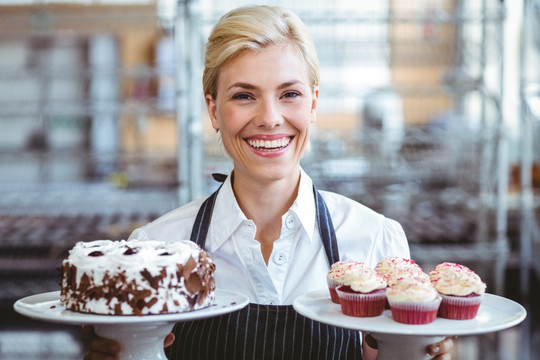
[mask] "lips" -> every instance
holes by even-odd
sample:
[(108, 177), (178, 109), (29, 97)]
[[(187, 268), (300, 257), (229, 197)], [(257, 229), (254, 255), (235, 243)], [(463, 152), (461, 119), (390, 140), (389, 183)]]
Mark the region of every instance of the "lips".
[(251, 147), (257, 150), (269, 151), (273, 151), (277, 150), (282, 149), (288, 146), (292, 138), (288, 136), (284, 136), (282, 137), (269, 139), (259, 138), (247, 138), (246, 141)]

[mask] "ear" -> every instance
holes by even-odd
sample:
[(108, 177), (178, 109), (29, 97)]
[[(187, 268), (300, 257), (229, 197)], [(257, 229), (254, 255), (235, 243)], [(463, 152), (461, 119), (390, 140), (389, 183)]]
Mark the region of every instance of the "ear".
[(219, 126), (217, 118), (217, 109), (215, 101), (210, 94), (206, 94), (205, 97), (206, 104), (208, 112), (212, 125), (212, 126), (215, 130), (219, 130)]
[(319, 91), (318, 85), (313, 88), (313, 97), (311, 107), (312, 121), (310, 122), (314, 123), (316, 120), (316, 111), (318, 103)]

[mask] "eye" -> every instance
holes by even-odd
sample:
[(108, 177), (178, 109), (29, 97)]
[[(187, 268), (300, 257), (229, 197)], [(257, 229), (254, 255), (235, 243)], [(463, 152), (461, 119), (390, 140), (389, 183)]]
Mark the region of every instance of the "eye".
[(301, 94), (297, 91), (286, 91), (282, 96), (283, 98), (287, 98), (290, 99), (295, 98), (301, 96)]
[(250, 94), (246, 93), (237, 93), (239, 94), (235, 94), (232, 98), (236, 100), (248, 100), (252, 99), (252, 96)]

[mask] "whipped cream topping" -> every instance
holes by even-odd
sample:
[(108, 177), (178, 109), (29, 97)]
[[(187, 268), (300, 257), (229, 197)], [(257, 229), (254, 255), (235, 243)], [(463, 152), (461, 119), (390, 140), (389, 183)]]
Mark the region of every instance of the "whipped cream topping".
[(369, 268), (365, 263), (356, 261), (340, 261), (333, 264), (332, 265), (328, 273), (327, 278), (331, 280), (337, 281), (342, 279), (346, 272), (357, 267), (360, 268)]
[(393, 272), (390, 272), (382, 276), (386, 279), (388, 286), (392, 286), (396, 283), (401, 281), (405, 279), (413, 279), (420, 282), (430, 282), (430, 278), (428, 274), (423, 272), (424, 271), (419, 271), (411, 269), (406, 269), (402, 270), (397, 270)]
[(429, 272), (430, 279), (436, 290), (440, 293), (446, 295), (465, 296), (475, 293), (473, 294), (481, 295), (485, 293), (486, 285), (475, 272), (471, 270), (466, 266), (454, 263), (445, 262), (436, 266), (435, 270)]
[(425, 278), (419, 277), (409, 277), (401, 279), (385, 290), (389, 301), (418, 302), (422, 302), (431, 301), (437, 298), (438, 294), (431, 282), (425, 280)]
[(350, 269), (346, 271), (342, 279), (344, 285), (348, 286), (353, 290), (357, 292), (368, 293), (375, 290), (387, 288), (386, 280), (378, 273), (374, 270), (366, 266), (358, 266)]
[(338, 268), (349, 268), (353, 265), (363, 265), (368, 266), (363, 263), (358, 261), (347, 260), (345, 261), (339, 261), (331, 265), (331, 269)]
[(385, 278), (389, 286), (393, 285), (397, 281), (404, 278), (413, 277), (426, 278), (424, 279), (429, 280), (428, 276), (414, 260), (400, 257), (387, 257), (380, 260), (378, 264), (376, 265), (375, 270)]
[(153, 268), (166, 266), (180, 262), (185, 262), (191, 257), (198, 258), (201, 249), (194, 248), (190, 241), (185, 241), (167, 243), (156, 241), (146, 241), (132, 240), (128, 242), (124, 240), (119, 241), (103, 240), (97, 240), (89, 242), (79, 242), (69, 251), (69, 255), (66, 261), (76, 263), (79, 268), (94, 268), (99, 267), (106, 268), (115, 267), (121, 264), (127, 271), (131, 268), (138, 270), (142, 267)]
[(374, 269), (383, 275), (387, 273), (392, 273), (399, 270), (405, 270), (423, 272), (422, 268), (417, 264), (414, 260), (400, 257), (387, 257), (380, 260)]

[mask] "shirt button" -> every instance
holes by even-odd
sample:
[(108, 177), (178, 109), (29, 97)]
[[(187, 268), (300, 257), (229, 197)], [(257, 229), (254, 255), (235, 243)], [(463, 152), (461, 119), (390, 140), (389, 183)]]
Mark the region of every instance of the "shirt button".
[(288, 229), (292, 229), (294, 227), (295, 223), (295, 219), (293, 215), (289, 215), (286, 219), (286, 220), (285, 224)]
[(284, 264), (285, 263), (287, 259), (287, 255), (283, 252), (279, 252), (275, 254), (274, 253), (273, 259), (276, 264), (280, 266)]

